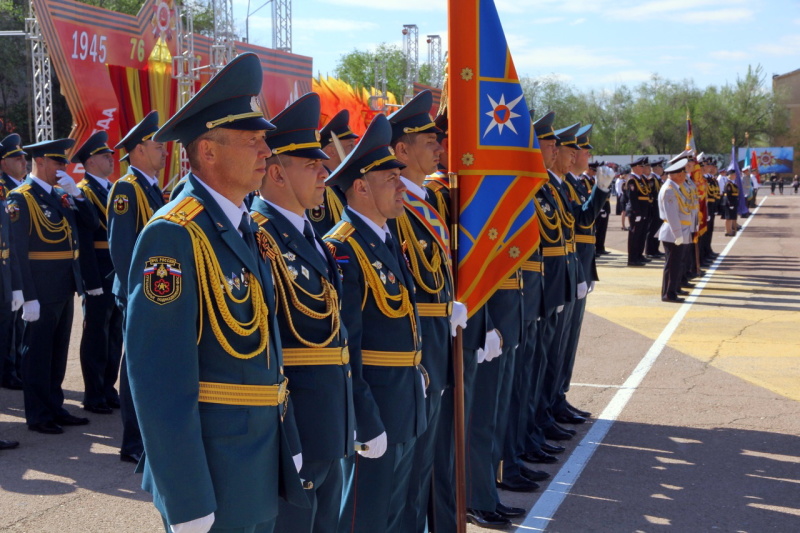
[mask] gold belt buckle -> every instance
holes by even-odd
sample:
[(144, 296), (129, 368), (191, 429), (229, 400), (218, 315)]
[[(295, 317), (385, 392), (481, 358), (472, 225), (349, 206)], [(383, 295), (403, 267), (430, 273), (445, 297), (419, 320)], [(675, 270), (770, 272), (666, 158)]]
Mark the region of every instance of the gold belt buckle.
[(342, 347), (341, 352), (341, 358), (342, 364), (348, 364), (350, 359), (349, 352), (349, 347), (345, 345), (345, 346)]

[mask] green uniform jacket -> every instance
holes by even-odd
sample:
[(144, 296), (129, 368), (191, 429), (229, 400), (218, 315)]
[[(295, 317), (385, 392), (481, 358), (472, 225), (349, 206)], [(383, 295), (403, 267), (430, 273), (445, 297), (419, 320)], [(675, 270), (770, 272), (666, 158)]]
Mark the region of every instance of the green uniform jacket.
[[(285, 371), (290, 383), (292, 404), (302, 446), (304, 461), (329, 461), (343, 458), (354, 453), (353, 437), (355, 428), (351, 369), (349, 364), (313, 364), (291, 365), (288, 355), (285, 359)], [(311, 298), (308, 294), (317, 295), (322, 294), (322, 278), (328, 279), (333, 285), (337, 294), (341, 294), (341, 281), (335, 260), (320, 238), (316, 237), (325, 254), (324, 258), (284, 216), (260, 197), (253, 200), (252, 210), (259, 225), (272, 236), (287, 267), (287, 272), (300, 287), (295, 291), (300, 304), (318, 313), (325, 313), (326, 303)], [(302, 312), (293, 304), (291, 296), (279, 293), (277, 316), (284, 351), (305, 348), (312, 354), (315, 350), (298, 341), (297, 333), (310, 343), (321, 344), (332, 335), (332, 318), (313, 318)], [(347, 330), (342, 324), (339, 332), (325, 347), (329, 349), (347, 346)], [(342, 300), (333, 313), (340, 314)], [(276, 277), (282, 276), (281, 272), (274, 272)], [(284, 284), (290, 284), (290, 280), (283, 279)]]
[(10, 239), (10, 219), (6, 207), (6, 190), (0, 183), (0, 304), (6, 305), (11, 302), (13, 291), (22, 289), (22, 281), (18, 263), (16, 259), (16, 255), (12, 253)]
[[(80, 226), (92, 229), (98, 225), (97, 215), (86, 200), (75, 200), (59, 187), (52, 188), (59, 199), (49, 194), (29, 177), (8, 195), (8, 211), (12, 224), (11, 241), (21, 275), (24, 301), (37, 300), (41, 303), (57, 302), (72, 298), (75, 292), (83, 294), (83, 285), (80, 272), (78, 235), (81, 230)], [(45, 218), (48, 224), (61, 224), (65, 218), (69, 228), (69, 235), (65, 238), (64, 231), (50, 232), (43, 221), (38, 224), (46, 240), (61, 240), (56, 243), (48, 243), (41, 239), (35, 227), (40, 216)], [(33, 213), (28, 202), (28, 197), (33, 203)]]
[[(415, 338), (409, 317), (390, 318), (381, 311), (371, 290), (365, 294), (366, 286), (364, 274), (353, 249), (352, 240), (362, 248), (371, 266), (383, 281), (383, 285), (390, 296), (400, 295), (400, 286), (407, 288), (413, 305), (414, 287), (411, 276), (399, 252), (393, 252), (365, 222), (346, 207), (341, 220), (326, 237), (326, 241), (333, 245), (334, 253), (342, 278), (342, 318), (349, 334), (350, 361), (353, 371), (354, 400), (357, 424), (357, 441), (366, 442), (386, 431), (389, 444), (403, 443), (422, 434), (427, 424), (420, 370), (413, 366), (375, 366), (362, 364), (362, 351), (411, 352), (421, 349), (420, 326), (416, 310), (413, 317), (417, 334)], [(337, 230), (345, 224), (351, 225), (353, 230), (347, 237), (341, 237)], [(396, 310), (397, 304), (389, 304)]]
[[(127, 282), (134, 246), (147, 220), (164, 205), (163, 198), (158, 190), (150, 184), (147, 178), (136, 169), (130, 168), (131, 172), (116, 181), (108, 195), (107, 216), (107, 225), (109, 246), (115, 272), (115, 276), (112, 291), (117, 298), (124, 302), (128, 292)], [(137, 186), (141, 190), (147, 205), (140, 205), (140, 198), (137, 194)]]
[[(238, 528), (271, 520), (277, 515), (279, 492), (302, 505), (302, 489), (291, 457), (300, 450), (290, 448), (285, 435), (296, 434), (291, 407), (281, 422), (284, 406), (260, 406), (199, 402), (199, 382), (269, 386), (284, 382), (283, 368), (270, 267), (248, 245), (206, 189), (191, 176), (181, 195), (155, 214), (162, 217), (174, 209), (179, 216), (188, 216), (208, 241), (210, 257), (219, 263), (218, 278), (200, 283), (195, 243), (203, 241), (189, 233), (190, 226), (159, 218), (145, 226), (133, 254), (128, 284), (130, 288), (127, 312), (127, 360), (130, 383), (145, 449), (145, 458), (138, 467), (144, 473), (142, 487), (153, 494), (154, 503), (170, 524), (182, 523), (215, 513), (215, 528)], [(223, 339), (239, 354), (250, 355), (263, 339), (261, 331), (245, 336), (234, 333), (221, 318), (220, 307), (227, 309), (235, 320), (245, 323), (254, 319), (254, 307), (265, 302), (269, 314), (257, 324), (269, 326), (267, 346), (250, 358), (235, 357), (224, 348), (210, 324), (209, 313), (217, 318)], [(212, 305), (201, 299), (200, 290), (228, 286), (239, 304), (224, 294), (222, 307), (210, 294)], [(255, 280), (264, 293), (254, 300)], [(193, 208), (175, 208), (184, 201)]]

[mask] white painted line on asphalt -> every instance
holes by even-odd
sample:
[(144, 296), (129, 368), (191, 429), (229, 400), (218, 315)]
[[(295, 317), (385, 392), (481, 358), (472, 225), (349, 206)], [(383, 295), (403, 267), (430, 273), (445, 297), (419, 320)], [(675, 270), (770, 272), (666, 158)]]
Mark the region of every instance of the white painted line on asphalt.
[(745, 221), (740, 232), (731, 239), (706, 273), (696, 284), (694, 289), (672, 318), (601, 414), (558, 472), (516, 531), (520, 533), (527, 531), (544, 531), (596, 450), (639, 386), (648, 373), (699, 295), (721, 263), (733, 247), (748, 225), (768, 197), (764, 197), (757, 207)]
[(613, 385), (599, 384), (577, 383), (571, 383), (570, 386), (581, 387), (604, 388), (614, 388), (618, 389), (622, 387), (621, 385)]

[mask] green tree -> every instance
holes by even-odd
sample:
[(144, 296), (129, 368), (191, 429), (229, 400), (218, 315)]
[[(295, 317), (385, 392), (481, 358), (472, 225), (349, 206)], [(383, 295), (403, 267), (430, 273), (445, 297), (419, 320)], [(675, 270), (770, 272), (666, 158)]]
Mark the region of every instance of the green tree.
[(354, 49), (353, 51), (341, 56), (334, 71), (334, 76), (346, 82), (355, 87), (373, 87), (375, 82), (375, 66), (377, 60), (386, 63), (387, 90), (401, 98), (405, 91), (405, 85), (406, 59), (402, 51), (398, 46), (383, 43), (373, 52)]
[[(28, 70), (28, 56), (29, 44), (24, 37), (2, 37), (0, 41), (0, 118), (5, 124), (0, 130), (0, 139), (12, 132), (18, 132), (24, 137), (28, 136), (30, 123), (28, 106), (30, 90), (30, 86)], [(24, 31), (24, 19), (27, 14), (27, 4), (21, 1), (14, 1), (2, 0), (0, 4), (0, 31)]]

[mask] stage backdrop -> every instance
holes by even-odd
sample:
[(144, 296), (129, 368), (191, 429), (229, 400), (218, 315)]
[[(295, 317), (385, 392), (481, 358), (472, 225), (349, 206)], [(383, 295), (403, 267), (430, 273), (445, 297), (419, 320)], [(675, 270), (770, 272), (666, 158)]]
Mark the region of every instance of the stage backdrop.
[[(153, 109), (159, 111), (161, 124), (177, 110), (176, 81), (172, 79), (172, 57), (177, 53), (176, 14), (174, 0), (147, 0), (135, 17), (67, 0), (33, 0), (37, 15), (48, 50), (74, 121), (71, 137), (80, 145), (93, 133), (101, 129), (109, 132), (109, 145), (114, 146), (127, 131)], [(285, 53), (236, 41), (237, 52), (253, 52), (260, 56), (264, 72), (264, 87), (261, 97), (267, 117), (276, 114), (299, 96), (311, 90), (312, 58)], [(211, 40), (207, 37), (196, 34), (194, 40), (195, 53), (201, 66), (208, 66)], [(160, 177), (162, 186), (169, 182), (179, 170), (177, 151), (170, 146), (170, 155), (165, 172)], [(210, 79), (208, 69), (203, 69), (196, 88), (200, 87)], [(70, 170), (78, 180), (84, 169), (75, 164)], [(125, 169), (117, 169), (116, 177)]]
[[(777, 147), (755, 148), (751, 147), (751, 151), (755, 152), (758, 162), (760, 175), (774, 173), (794, 173), (793, 168), (794, 156), (793, 147)], [(743, 149), (740, 148), (740, 154)]]

